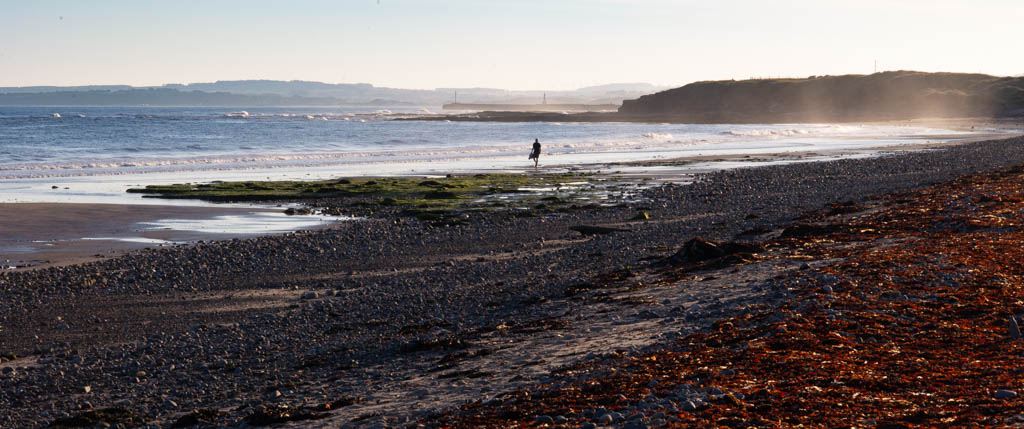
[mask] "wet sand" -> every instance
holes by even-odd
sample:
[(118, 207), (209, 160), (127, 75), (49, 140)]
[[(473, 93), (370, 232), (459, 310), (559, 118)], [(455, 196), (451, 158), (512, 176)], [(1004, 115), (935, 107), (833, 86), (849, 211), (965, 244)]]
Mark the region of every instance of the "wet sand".
[(267, 208), (211, 207), (101, 204), (52, 203), (0, 203), (0, 260), (6, 267), (39, 268), (88, 262), (118, 256), (135, 249), (164, 246), (198, 241), (229, 238), (238, 234), (223, 234), (194, 231), (165, 230), (153, 229), (139, 223), (170, 219), (210, 220), (218, 216), (233, 215), (243, 216), (253, 213), (281, 211)]

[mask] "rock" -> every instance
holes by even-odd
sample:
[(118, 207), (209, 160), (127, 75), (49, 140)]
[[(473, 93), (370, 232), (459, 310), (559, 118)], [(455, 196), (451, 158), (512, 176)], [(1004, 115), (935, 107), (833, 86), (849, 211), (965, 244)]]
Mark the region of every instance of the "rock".
[(822, 288), (823, 293), (828, 294), (832, 294), (833, 292), (833, 288), (829, 285), (824, 285)]
[(91, 393), (92, 387), (88, 385), (83, 387), (83, 392), (86, 393)]
[(650, 319), (659, 318), (662, 316), (650, 310), (642, 310), (635, 315), (636, 318), (643, 319)]
[(567, 418), (563, 416), (555, 416), (554, 418), (554, 422), (561, 425), (565, 424), (568, 422), (568, 418)]
[(673, 257), (680, 259), (696, 262), (721, 257), (726, 255), (725, 251), (715, 243), (699, 238), (694, 238), (684, 243), (682, 248)]
[(677, 265), (697, 263), (720, 258), (730, 257), (738, 262), (747, 260), (751, 258), (752, 254), (762, 250), (759, 245), (730, 242), (726, 243), (716, 243), (708, 241), (698, 237), (685, 242), (680, 250), (666, 259), (666, 262)]
[(1016, 318), (1011, 316), (1009, 320), (1007, 325), (1008, 335), (1013, 339), (1021, 339), (1022, 335)]
[(997, 399), (1008, 399), (1017, 397), (1017, 392), (1010, 390), (1003, 389), (999, 389), (993, 393), (993, 397)]
[(317, 292), (306, 292), (308, 293), (304, 293), (301, 295), (301, 299), (306, 300), (317, 299), (319, 296)]
[(314, 212), (311, 209), (303, 207), (304, 208), (289, 208), (284, 211), (284, 214), (289, 215), (310, 215)]
[(611, 424), (614, 420), (614, 419), (610, 413), (606, 414), (604, 414), (596, 418), (595, 421), (598, 423), (608, 425), (606, 424)]
[(69, 325), (65, 322), (62, 322), (55, 327), (58, 329), (69, 329)]
[(554, 419), (550, 416), (542, 415), (543, 416), (539, 416), (534, 419), (534, 423), (539, 425), (542, 424), (552, 424), (554, 423)]

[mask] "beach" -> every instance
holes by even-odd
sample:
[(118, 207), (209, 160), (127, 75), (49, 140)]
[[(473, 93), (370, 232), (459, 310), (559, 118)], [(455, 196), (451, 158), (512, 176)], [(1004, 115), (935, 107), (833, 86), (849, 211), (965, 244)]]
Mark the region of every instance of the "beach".
[[(1012, 138), (867, 157), (850, 157), (829, 161), (785, 163), (698, 173), (685, 184), (652, 182), (635, 201), (571, 210), (537, 210), (528, 217), (508, 212), (474, 213), (455, 224), (424, 221), (387, 211), (355, 222), (338, 222), (319, 229), (143, 249), (89, 263), (0, 273), (0, 378), (0, 402), (8, 413), (0, 418), (0, 426), (29, 426), (76, 421), (139, 424), (206, 423), (214, 425), (280, 423), (323, 426), (404, 425), (435, 415), (451, 415), (453, 408), (471, 401), (496, 405), (495, 398), (518, 389), (533, 389), (552, 380), (554, 370), (615, 355), (632, 356), (706, 330), (718, 320), (771, 308), (792, 297), (770, 285), (784, 275), (833, 263), (826, 254), (792, 259), (769, 247), (720, 267), (707, 266), (667, 280), (653, 281), (657, 268), (694, 238), (717, 242), (765, 242), (810, 213), (877, 204), (891, 194), (946, 183), (967, 174), (996, 171), (1024, 163), (1024, 140)], [(605, 234), (582, 234), (580, 226), (609, 228)], [(639, 398), (626, 397), (617, 409), (619, 413)]]

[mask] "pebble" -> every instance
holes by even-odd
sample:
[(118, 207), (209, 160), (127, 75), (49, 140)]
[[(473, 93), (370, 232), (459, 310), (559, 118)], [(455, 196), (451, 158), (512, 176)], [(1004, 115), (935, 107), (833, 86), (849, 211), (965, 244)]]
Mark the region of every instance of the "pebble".
[(698, 408), (697, 404), (690, 400), (688, 400), (680, 402), (681, 408), (685, 411), (694, 411), (698, 410)]
[(1008, 335), (1013, 339), (1021, 339), (1022, 337), (1021, 331), (1018, 323), (1015, 317), (1010, 317), (1007, 325)]
[(997, 399), (1005, 399), (1014, 398), (1018, 395), (1016, 391), (1003, 389), (999, 389), (993, 393), (993, 397)]

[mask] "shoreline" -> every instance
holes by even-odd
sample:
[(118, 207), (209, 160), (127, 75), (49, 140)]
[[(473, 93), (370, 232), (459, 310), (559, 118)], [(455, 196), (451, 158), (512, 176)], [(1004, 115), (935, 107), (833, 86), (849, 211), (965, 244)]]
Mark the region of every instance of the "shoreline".
[[(212, 233), (199, 231), (162, 231), (139, 226), (139, 222), (151, 222), (163, 219), (183, 219), (208, 220), (221, 216), (241, 216), (258, 213), (280, 213), (282, 209), (265, 206), (245, 207), (239, 204), (199, 203), (201, 199), (162, 199), (155, 205), (153, 200), (137, 204), (113, 203), (0, 203), (0, 216), (11, 221), (0, 227), (0, 261), (5, 269), (33, 269), (103, 260), (148, 247), (181, 245), (199, 241), (251, 237), (259, 232)], [(696, 175), (740, 168), (759, 167), (795, 162), (823, 162), (851, 157), (873, 157), (913, 151), (938, 149), (994, 139), (1011, 139), (1018, 136), (996, 135), (982, 135), (948, 142), (877, 146), (848, 150), (725, 155), (696, 155), (666, 159), (574, 165), (547, 165), (541, 174), (551, 176), (578, 171), (592, 176), (585, 179), (592, 184), (601, 181), (623, 186), (648, 186), (659, 183), (689, 183)], [(368, 212), (364, 208), (343, 204), (332, 208), (336, 213), (353, 213)], [(458, 175), (494, 174), (494, 170), (473, 170)], [(303, 199), (289, 200), (289, 204), (302, 204)], [(292, 231), (311, 227), (303, 226), (288, 229)], [(366, 176), (387, 179), (392, 176)], [(961, 126), (976, 126), (969, 122)], [(288, 232), (278, 229), (272, 233)]]

